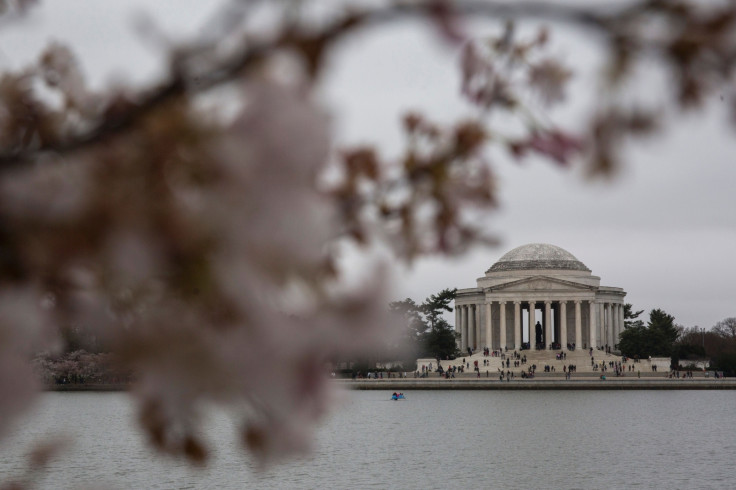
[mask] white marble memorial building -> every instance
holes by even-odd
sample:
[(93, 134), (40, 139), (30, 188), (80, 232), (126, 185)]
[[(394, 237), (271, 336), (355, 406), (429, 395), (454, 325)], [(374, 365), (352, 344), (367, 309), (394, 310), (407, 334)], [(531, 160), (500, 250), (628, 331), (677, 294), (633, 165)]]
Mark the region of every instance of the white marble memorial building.
[(614, 346), (623, 327), (625, 291), (621, 288), (600, 286), (600, 278), (591, 274), (591, 270), (567, 251), (557, 246), (537, 243), (518, 247), (505, 254), (478, 279), (476, 288), (459, 289), (455, 300), (456, 312), (456, 329), (461, 333), (460, 348), (462, 352), (473, 351), (488, 347), (492, 350), (503, 348), (513, 349), (542, 348), (566, 349), (573, 346), (581, 348)]

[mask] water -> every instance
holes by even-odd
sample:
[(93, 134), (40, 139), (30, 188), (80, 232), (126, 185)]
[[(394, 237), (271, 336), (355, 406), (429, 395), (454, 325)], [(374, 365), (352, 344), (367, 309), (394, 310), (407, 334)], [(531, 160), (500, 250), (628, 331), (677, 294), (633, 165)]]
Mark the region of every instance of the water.
[(123, 393), (47, 393), (14, 433), (3, 439), (0, 449), (0, 482), (21, 475), (30, 443), (60, 433), (72, 434), (75, 442), (36, 482), (39, 489), (111, 488), (175, 489), (188, 488), (331, 489), (394, 488), (411, 489), (472, 488), (637, 488), (728, 489), (736, 487), (736, 391), (538, 391), (409, 391), (406, 401), (392, 402), (388, 391), (348, 392), (346, 402), (327, 419), (317, 432), (317, 448), (312, 456), (259, 472), (236, 444), (232, 423), (222, 412), (213, 413), (206, 434), (219, 445), (214, 461), (203, 470), (151, 453), (134, 424), (134, 406)]

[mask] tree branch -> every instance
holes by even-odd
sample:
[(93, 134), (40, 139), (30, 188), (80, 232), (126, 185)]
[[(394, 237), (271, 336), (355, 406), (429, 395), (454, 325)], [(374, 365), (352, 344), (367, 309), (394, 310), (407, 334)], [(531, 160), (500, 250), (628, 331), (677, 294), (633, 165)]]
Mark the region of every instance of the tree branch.
[[(30, 149), (0, 152), (0, 172), (18, 168), (45, 154), (66, 154), (100, 142), (133, 127), (141, 118), (173, 99), (188, 93), (196, 93), (208, 90), (232, 80), (272, 52), (289, 47), (299, 49), (305, 57), (311, 55), (321, 57), (326, 48), (350, 33), (360, 28), (382, 25), (411, 18), (448, 16), (465, 18), (480, 17), (495, 19), (511, 19), (520, 18), (549, 20), (591, 28), (603, 32), (611, 20), (629, 15), (633, 11), (645, 9), (652, 1), (645, 0), (612, 13), (598, 7), (581, 7), (542, 2), (520, 2), (516, 1), (498, 2), (477, 0), (450, 2), (433, 0), (426, 2), (399, 2), (379, 9), (351, 14), (334, 22), (323, 30), (312, 34), (287, 29), (275, 39), (252, 45), (246, 45), (234, 56), (211, 69), (205, 74), (188, 74), (183, 71), (175, 72), (167, 81), (148, 91), (142, 91), (136, 101), (114, 110), (110, 106), (103, 112), (104, 116), (94, 127), (64, 140)], [(306, 52), (310, 47), (318, 52)]]

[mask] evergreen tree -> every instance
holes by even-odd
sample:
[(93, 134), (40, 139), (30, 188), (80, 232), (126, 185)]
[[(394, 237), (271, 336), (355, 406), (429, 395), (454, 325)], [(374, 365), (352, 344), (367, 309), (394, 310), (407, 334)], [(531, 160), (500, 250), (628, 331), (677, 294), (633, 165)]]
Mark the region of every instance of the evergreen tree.
[(453, 328), (441, 317), (431, 329), (427, 331), (423, 338), (423, 345), (425, 354), (430, 355), (438, 360), (453, 358), (457, 355), (457, 337)]
[(445, 312), (452, 312), (454, 308), (450, 306), (456, 295), (456, 289), (446, 289), (430, 296), (422, 304), (418, 304), (410, 298), (390, 303), (389, 307), (393, 312), (403, 315), (406, 321), (406, 337), (409, 343), (409, 350), (419, 356), (432, 357), (436, 359), (442, 359), (453, 358), (457, 353), (457, 336), (454, 329), (442, 316)]
[(634, 312), (633, 309), (633, 305), (627, 302), (624, 306), (624, 328), (627, 329), (636, 326), (643, 327), (643, 320), (636, 320), (645, 310), (641, 310)]
[(620, 351), (625, 355), (629, 357), (636, 357), (643, 358), (648, 356), (650, 351), (647, 342), (647, 330), (645, 326), (641, 325), (636, 325), (624, 329), (621, 333), (618, 346)]
[[(673, 347), (680, 334), (681, 328), (674, 323), (674, 317), (659, 309), (653, 309), (650, 313), (650, 319), (645, 327), (641, 321), (633, 321), (620, 335), (619, 348), (623, 354), (632, 357), (638, 356), (641, 358), (650, 356), (661, 357), (670, 357), (673, 353)], [(633, 318), (639, 315), (639, 311)]]
[(650, 312), (650, 319), (648, 325), (648, 330), (651, 337), (651, 342), (653, 353), (650, 355), (663, 356), (671, 356), (673, 351), (673, 347), (679, 336), (682, 329), (674, 323), (674, 317), (659, 309), (655, 309)]
[(389, 305), (389, 310), (395, 314), (400, 315), (405, 319), (407, 327), (405, 333), (411, 343), (417, 341), (426, 330), (427, 326), (422, 314), (422, 305), (418, 305), (412, 298), (407, 298), (403, 300), (391, 302)]

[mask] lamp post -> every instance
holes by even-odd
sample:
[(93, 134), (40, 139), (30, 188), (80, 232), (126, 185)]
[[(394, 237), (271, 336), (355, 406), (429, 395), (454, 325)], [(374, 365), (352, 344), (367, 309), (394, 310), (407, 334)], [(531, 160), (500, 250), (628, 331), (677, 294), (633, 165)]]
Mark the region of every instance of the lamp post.
[(706, 367), (705, 355), (704, 342), (704, 336), (705, 328), (701, 328), (702, 339), (703, 357), (703, 371), (705, 371)]

